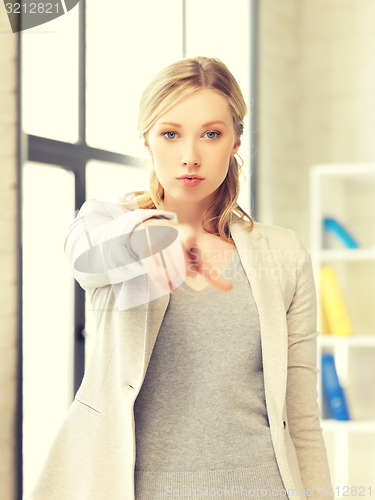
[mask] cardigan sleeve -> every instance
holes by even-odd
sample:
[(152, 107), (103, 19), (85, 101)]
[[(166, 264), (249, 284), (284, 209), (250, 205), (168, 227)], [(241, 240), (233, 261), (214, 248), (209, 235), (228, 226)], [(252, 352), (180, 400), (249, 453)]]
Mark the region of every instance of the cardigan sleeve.
[(301, 476), (305, 490), (309, 489), (312, 494), (311, 498), (333, 497), (333, 493), (325, 445), (320, 424), (320, 413), (318, 404), (317, 383), (317, 338), (318, 334), (316, 322), (317, 314), (316, 294), (310, 255), (293, 231), (290, 231), (292, 240), (296, 243), (293, 248), (296, 284), (292, 301), (287, 312), (288, 338), (288, 372), (286, 401), (289, 432), (296, 450)]
[[(145, 220), (151, 218), (165, 218), (177, 222), (176, 213), (153, 209), (136, 209), (134, 203), (123, 204), (102, 200), (89, 200), (84, 203), (68, 227), (64, 247), (65, 254), (72, 273), (83, 289), (102, 287), (108, 285), (127, 281), (146, 272), (140, 261), (130, 245), (130, 239), (135, 228)], [(138, 243), (141, 238), (137, 238)]]

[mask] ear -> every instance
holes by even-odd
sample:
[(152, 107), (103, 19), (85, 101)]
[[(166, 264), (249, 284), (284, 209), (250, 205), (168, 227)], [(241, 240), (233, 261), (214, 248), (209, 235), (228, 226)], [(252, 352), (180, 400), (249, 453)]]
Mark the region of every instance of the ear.
[(241, 139), (239, 138), (238, 137), (231, 152), (231, 156), (233, 156), (237, 153), (239, 148), (241, 144)]
[(152, 151), (149, 145), (148, 140), (146, 134), (143, 134), (144, 145), (150, 155), (152, 156)]

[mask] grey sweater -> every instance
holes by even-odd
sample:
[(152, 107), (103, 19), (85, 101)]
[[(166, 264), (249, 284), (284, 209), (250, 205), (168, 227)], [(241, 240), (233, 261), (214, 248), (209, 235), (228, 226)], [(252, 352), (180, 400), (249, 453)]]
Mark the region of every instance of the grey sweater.
[(230, 293), (218, 292), (209, 286), (198, 293), (184, 282), (171, 297), (155, 345), (143, 385), (135, 403), (136, 453), (135, 486), (137, 500), (154, 500), (185, 497), (196, 498), (220, 496), (238, 498), (247, 496), (265, 498), (279, 496), (287, 498), (275, 458), (268, 421), (265, 401), (259, 317), (249, 283), (236, 250), (231, 262), (222, 274), (234, 284)]

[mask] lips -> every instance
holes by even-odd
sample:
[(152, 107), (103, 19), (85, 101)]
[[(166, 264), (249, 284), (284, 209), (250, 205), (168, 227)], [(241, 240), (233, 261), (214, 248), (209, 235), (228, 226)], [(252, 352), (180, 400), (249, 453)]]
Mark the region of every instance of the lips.
[(199, 185), (204, 179), (196, 177), (182, 177), (177, 179), (182, 184), (186, 187), (194, 187)]
[(195, 175), (190, 175), (192, 176), (187, 175), (183, 175), (185, 176), (182, 176), (176, 179), (196, 179), (203, 180), (203, 178), (199, 176)]

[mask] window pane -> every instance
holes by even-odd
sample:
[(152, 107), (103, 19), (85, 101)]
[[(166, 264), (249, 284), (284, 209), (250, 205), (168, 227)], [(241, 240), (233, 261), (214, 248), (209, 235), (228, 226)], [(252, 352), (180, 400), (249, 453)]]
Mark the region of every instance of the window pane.
[(32, 134), (73, 143), (78, 140), (78, 19), (79, 9), (75, 8), (66, 14), (43, 25), (21, 32), (22, 47), (22, 95), (23, 127), (26, 132)]
[(132, 190), (139, 190), (148, 189), (149, 177), (149, 173), (151, 164), (145, 162), (145, 167), (132, 167), (125, 165), (119, 165), (98, 161), (89, 161), (86, 168), (86, 199), (99, 198), (103, 198), (109, 195), (120, 192), (124, 192)]
[(74, 212), (74, 174), (58, 168), (29, 163), (24, 166), (23, 177), (23, 230), (22, 235), (23, 247), (23, 439), (24, 485), (25, 493), (29, 494), (35, 483), (53, 439), (73, 397), (73, 279), (67, 265), (63, 251), (64, 242), (68, 217)]
[(138, 106), (143, 90), (156, 73), (165, 66), (182, 57), (182, 0), (143, 0), (133, 1), (113, 0), (105, 5), (100, 0), (90, 0), (87, 4), (87, 140), (90, 145), (135, 156), (147, 157), (137, 132)]
[[(149, 176), (149, 168), (144, 168), (115, 165), (103, 162), (93, 161), (89, 161), (86, 170), (86, 198), (91, 199), (104, 198), (119, 192), (124, 192), (134, 190), (148, 190)], [(85, 359), (87, 363), (92, 351), (96, 328), (95, 318), (91, 310), (91, 305), (87, 296), (86, 299), (86, 319), (85, 330), (86, 334), (85, 341)]]
[(238, 202), (244, 210), (250, 212), (250, 170), (252, 150), (250, 142), (251, 136), (249, 117), (251, 113), (250, 78), (251, 65), (250, 54), (250, 2), (246, 0), (237, 0), (233, 9), (233, 3), (226, 0), (216, 0), (213, 7), (213, 3), (199, 0), (187, 0), (186, 5), (186, 43), (187, 57), (201, 56), (216, 57), (224, 62), (236, 79), (240, 86), (248, 107), (248, 113), (244, 123), (244, 133), (242, 137), (242, 142), (239, 152), (244, 161), (243, 171), (246, 177), (246, 184), (243, 180), (243, 176), (240, 177), (241, 185), (241, 190)]

